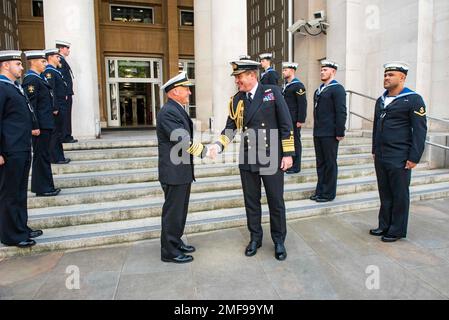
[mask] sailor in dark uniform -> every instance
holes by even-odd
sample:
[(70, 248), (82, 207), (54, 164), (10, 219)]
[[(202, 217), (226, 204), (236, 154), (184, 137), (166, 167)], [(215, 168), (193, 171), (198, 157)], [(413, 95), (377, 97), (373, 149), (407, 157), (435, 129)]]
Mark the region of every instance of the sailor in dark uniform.
[(64, 120), (66, 116), (68, 99), (67, 92), (67, 84), (61, 72), (57, 69), (60, 64), (59, 49), (48, 49), (46, 53), (48, 64), (44, 73), (47, 80), (52, 88), (54, 105), (53, 110), (54, 110), (55, 128), (53, 131), (51, 138), (50, 149), (51, 161), (55, 164), (68, 164), (71, 160), (65, 157), (63, 147), (63, 132)]
[(32, 231), (28, 226), (27, 195), (29, 174), (31, 163), (31, 138), (40, 134), (33, 110), (21, 86), (17, 81), (22, 76), (23, 70), (21, 59), (21, 51), (0, 51), (0, 241), (7, 246), (30, 247), (37, 243), (32, 239), (43, 235), (41, 230)]
[(40, 135), (33, 138), (33, 155), (31, 191), (39, 197), (45, 197), (56, 196), (60, 193), (61, 189), (55, 189), (51, 166), (50, 149), (50, 141), (52, 132), (55, 128), (53, 115), (54, 109), (53, 98), (50, 85), (45, 77), (43, 76), (47, 63), (45, 51), (27, 51), (25, 54), (30, 66), (29, 70), (26, 74), (22, 85), (28, 97), (37, 118), (40, 131)]
[(259, 55), (261, 66), (262, 67), (264, 71), (261, 75), (260, 79), (260, 83), (264, 85), (279, 85), (280, 76), (279, 76), (278, 72), (274, 70), (275, 69), (271, 66), (273, 55), (270, 53), (266, 53)]
[(283, 90), (283, 94), (291, 115), (293, 123), (295, 143), (295, 150), (296, 154), (294, 160), (293, 167), (286, 172), (290, 174), (300, 173), (301, 169), (302, 148), (301, 137), (301, 129), (305, 124), (307, 116), (307, 103), (306, 90), (304, 84), (299, 79), (295, 78), (295, 73), (299, 67), (297, 63), (283, 62), (283, 75), (285, 82)]
[(191, 187), (191, 183), (195, 180), (193, 160), (194, 156), (204, 158), (208, 153), (208, 149), (201, 144), (193, 142), (193, 124), (185, 109), (188, 104), (191, 93), (189, 87), (193, 85), (189, 80), (186, 71), (171, 79), (161, 88), (167, 94), (168, 100), (157, 115), (157, 128), (159, 159), (159, 180), (165, 195), (165, 201), (162, 211), (161, 252), (161, 260), (165, 262), (186, 263), (193, 261), (193, 257), (185, 254), (194, 252), (195, 248), (184, 243), (181, 238), (184, 232), (188, 210)]
[(64, 120), (63, 129), (63, 143), (75, 143), (79, 140), (75, 140), (72, 135), (72, 108), (74, 91), (73, 90), (73, 82), (74, 76), (71, 68), (66, 59), (70, 54), (71, 43), (65, 41), (57, 40), (56, 42), (56, 46), (59, 50), (60, 58), (60, 66), (58, 68), (67, 84), (67, 107), (66, 116)]
[(318, 181), (315, 193), (310, 199), (319, 203), (333, 201), (336, 196), (338, 169), (337, 159), (339, 144), (345, 137), (347, 114), (345, 88), (334, 79), (339, 66), (335, 62), (329, 61), (323, 61), (321, 69), (321, 79), (323, 83), (316, 91), (314, 97), (314, 140)]
[(293, 164), (292, 158), (295, 154), (293, 130), (291, 117), (279, 86), (259, 84), (258, 79), (258, 69), (260, 65), (258, 62), (245, 60), (231, 62), (234, 70), (233, 75), (239, 91), (230, 101), (230, 114), (226, 126), (218, 142), (212, 148), (211, 154), (220, 153), (231, 143), (238, 131), (242, 131), (242, 139), (240, 155), (240, 171), (246, 208), (248, 227), (251, 239), (245, 251), (246, 257), (254, 256), (262, 245), (263, 231), (261, 224), (262, 218), (261, 195), (262, 181), (267, 195), (270, 214), (271, 237), (275, 245), (275, 257), (279, 260), (286, 260), (287, 252), (284, 245), (287, 233), (286, 222), (286, 214), (284, 198), (284, 174)]
[(411, 180), (412, 171), (420, 161), (424, 151), (427, 132), (426, 106), (422, 97), (415, 92), (405, 87), (405, 83), (409, 69), (408, 64), (401, 62), (393, 62), (385, 65), (384, 86), (387, 91), (377, 100), (375, 108), (375, 118), (373, 132), (373, 154), (375, 162), (381, 206), (379, 214), (379, 228), (370, 231), (370, 235), (381, 236), (383, 242), (394, 242), (407, 236), (407, 231), (410, 201), (410, 195), (409, 188)]

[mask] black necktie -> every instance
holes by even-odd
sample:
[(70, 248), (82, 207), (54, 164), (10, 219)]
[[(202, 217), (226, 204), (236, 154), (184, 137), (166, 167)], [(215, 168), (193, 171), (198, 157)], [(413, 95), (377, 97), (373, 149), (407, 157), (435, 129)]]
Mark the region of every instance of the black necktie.
[(249, 103), (252, 103), (253, 99), (252, 98), (252, 94), (250, 91), (248, 94), (248, 99)]

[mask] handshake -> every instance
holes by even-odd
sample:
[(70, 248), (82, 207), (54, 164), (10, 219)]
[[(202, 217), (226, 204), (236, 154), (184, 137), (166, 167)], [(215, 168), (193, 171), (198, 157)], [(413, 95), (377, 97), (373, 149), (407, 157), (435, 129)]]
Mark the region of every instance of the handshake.
[(216, 144), (212, 144), (207, 146), (207, 150), (206, 157), (212, 160), (215, 160), (220, 153), (221, 151), (220, 147)]

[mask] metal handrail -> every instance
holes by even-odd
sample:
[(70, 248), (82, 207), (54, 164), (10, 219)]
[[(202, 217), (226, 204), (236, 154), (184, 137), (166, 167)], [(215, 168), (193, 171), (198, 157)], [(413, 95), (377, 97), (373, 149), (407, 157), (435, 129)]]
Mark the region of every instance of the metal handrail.
[[(351, 115), (353, 115), (370, 122), (372, 123), (374, 122), (373, 120), (361, 115), (356, 113), (352, 111), (352, 96), (355, 95), (374, 101), (377, 101), (377, 99), (361, 93), (351, 90), (346, 90), (346, 93), (349, 94), (349, 103), (348, 108), (350, 116)], [(348, 124), (349, 129), (350, 129), (352, 128), (352, 124), (351, 126), (352, 121), (351, 117), (349, 117)]]
[[(351, 90), (345, 90), (347, 91), (345, 92), (349, 94), (349, 114), (351, 114), (369, 122), (374, 123), (374, 121), (366, 117), (354, 112), (351, 110), (352, 104), (352, 95), (356, 95), (373, 101), (377, 101), (377, 99), (373, 97), (364, 94)], [(438, 144), (429, 141), (429, 140), (425, 140), (426, 144), (432, 146), (440, 148), (449, 151), (449, 147)], [(449, 120), (435, 117), (431, 116), (427, 116), (427, 118), (436, 121), (445, 122), (443, 123), (449, 124)], [(349, 128), (351, 128), (351, 119), (349, 116)]]
[(426, 140), (426, 144), (428, 144), (428, 145), (436, 147), (449, 151), (449, 147), (434, 143), (430, 142), (431, 141)]
[(377, 101), (377, 98), (372, 97), (358, 92), (351, 90), (346, 90), (346, 93), (353, 94), (369, 99), (375, 101)]
[(449, 124), (449, 120), (435, 117), (431, 116), (427, 116), (427, 118), (432, 120), (436, 121), (445, 122), (443, 123)]

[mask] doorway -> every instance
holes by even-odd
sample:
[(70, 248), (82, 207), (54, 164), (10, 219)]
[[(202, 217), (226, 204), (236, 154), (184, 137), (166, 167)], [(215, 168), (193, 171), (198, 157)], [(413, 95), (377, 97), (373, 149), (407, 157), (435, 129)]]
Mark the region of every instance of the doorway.
[(156, 117), (162, 105), (162, 97), (160, 93), (160, 89), (162, 82), (162, 75), (161, 71), (162, 59), (126, 58), (106, 58), (107, 76), (107, 90), (108, 122), (108, 127), (124, 127), (128, 128), (156, 126)]

